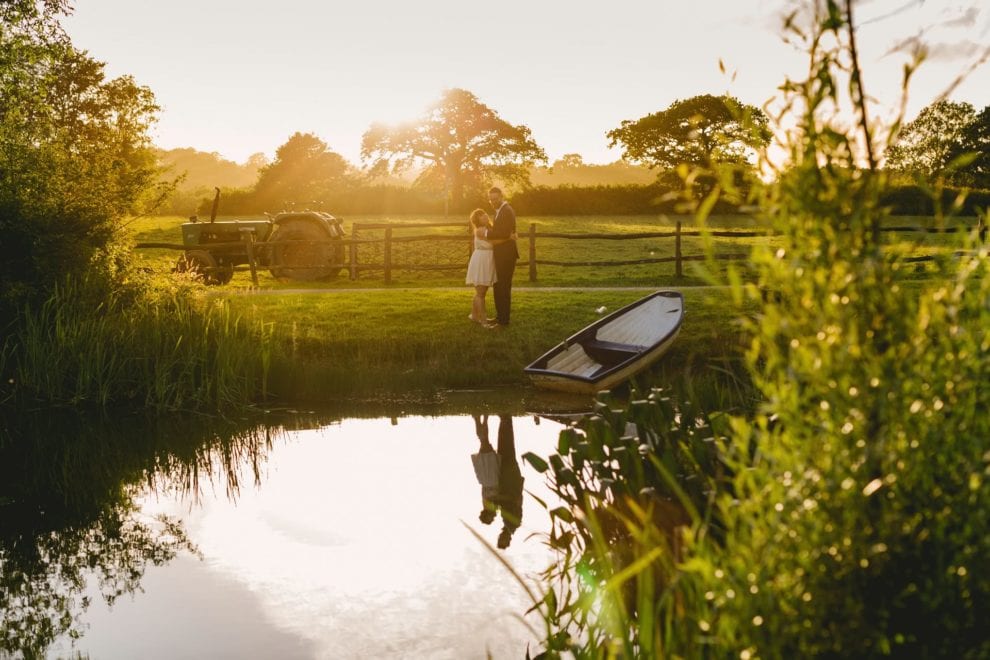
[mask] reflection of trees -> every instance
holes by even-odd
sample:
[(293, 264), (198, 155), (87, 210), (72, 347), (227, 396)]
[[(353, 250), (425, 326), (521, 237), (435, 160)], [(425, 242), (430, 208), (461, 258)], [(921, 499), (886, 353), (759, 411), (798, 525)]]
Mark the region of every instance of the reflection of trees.
[(20, 416), (16, 424), (0, 418), (0, 656), (20, 652), (27, 657), (39, 655), (60, 636), (80, 637), (79, 618), (88, 606), (87, 583), (97, 585), (101, 597), (110, 605), (121, 595), (137, 591), (147, 566), (166, 564), (182, 551), (196, 552), (179, 521), (163, 516), (153, 519), (141, 515), (133, 498), (144, 487), (198, 497), (204, 485), (218, 474), (229, 497), (236, 496), (246, 473), (259, 482), (266, 454), (274, 438), (271, 428), (251, 421), (203, 420), (115, 420), (70, 418), (46, 416)]
[(154, 521), (140, 520), (132, 504), (117, 502), (107, 506), (97, 518), (79, 526), (66, 527), (35, 536), (9, 536), (5, 533), (0, 541), (0, 653), (23, 652), (26, 656), (43, 655), (45, 648), (64, 635), (79, 637), (78, 616), (89, 606), (89, 598), (82, 595), (89, 575), (98, 581), (100, 593), (109, 606), (120, 596), (137, 591), (147, 564), (161, 565), (168, 562), (182, 549), (194, 551), (179, 523), (163, 517)]

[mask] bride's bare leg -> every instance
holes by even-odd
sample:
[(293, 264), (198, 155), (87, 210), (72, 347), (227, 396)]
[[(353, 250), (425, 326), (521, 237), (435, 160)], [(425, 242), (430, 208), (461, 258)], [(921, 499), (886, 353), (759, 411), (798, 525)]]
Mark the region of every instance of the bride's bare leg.
[(485, 298), (488, 286), (476, 286), (472, 309), (472, 319), (479, 323), (483, 323), (487, 320), (485, 305)]

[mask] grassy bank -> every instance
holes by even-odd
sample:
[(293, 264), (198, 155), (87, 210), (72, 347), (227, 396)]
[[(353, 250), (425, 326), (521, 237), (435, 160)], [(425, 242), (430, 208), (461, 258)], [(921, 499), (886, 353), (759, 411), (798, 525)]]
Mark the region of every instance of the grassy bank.
[[(346, 398), (424, 397), (445, 389), (528, 386), (522, 368), (556, 343), (597, 318), (645, 295), (644, 291), (570, 290), (516, 291), (512, 324), (506, 331), (490, 331), (467, 320), (471, 290), (407, 289), (219, 296), (205, 295), (203, 287), (177, 287), (159, 279), (159, 285), (94, 301), (78, 287), (60, 288), (44, 306), (25, 310), (0, 348), (1, 399), (15, 403), (170, 409), (220, 409), (262, 401), (323, 403)], [(724, 312), (728, 305), (727, 293), (717, 289), (686, 290), (686, 320), (679, 340), (651, 379), (658, 382), (710, 379), (739, 363), (741, 341), (735, 324)]]
[[(347, 395), (400, 394), (411, 390), (430, 391), (444, 389), (527, 385), (522, 368), (561, 339), (599, 317), (602, 306), (610, 312), (644, 295), (638, 291), (519, 291), (514, 294), (512, 325), (505, 331), (489, 331), (467, 320), (470, 298), (467, 288), (462, 292), (424, 289), (279, 295), (233, 296), (228, 301), (232, 311), (252, 326), (263, 321), (276, 341), (269, 376), (269, 387), (274, 396), (287, 400), (324, 401)], [(674, 372), (700, 374), (740, 357), (737, 325), (724, 312), (728, 305), (727, 293), (715, 289), (685, 290), (686, 314), (681, 336), (664, 361), (668, 373), (654, 372), (654, 378), (674, 378)]]
[[(0, 398), (101, 406), (151, 407), (160, 409), (215, 408), (268, 400), (324, 402), (346, 397), (388, 396), (461, 388), (525, 386), (522, 367), (562, 339), (599, 317), (601, 308), (611, 311), (640, 297), (646, 292), (602, 289), (609, 285), (663, 287), (668, 280), (651, 267), (606, 270), (593, 267), (565, 270), (557, 282), (550, 276), (539, 281), (587, 288), (583, 290), (517, 290), (514, 299), (514, 323), (506, 333), (492, 333), (466, 321), (471, 291), (462, 285), (462, 275), (426, 275), (382, 288), (379, 280), (369, 278), (312, 284), (310, 294), (279, 293), (299, 283), (279, 283), (265, 275), (262, 283), (267, 295), (244, 294), (243, 273), (230, 286), (207, 288), (165, 274), (171, 257), (150, 253), (140, 257), (153, 274), (140, 276), (148, 282), (122, 294), (85, 296), (61, 293), (46, 305), (25, 312), (0, 347)], [(709, 389), (704, 399), (720, 410), (727, 395), (720, 388), (737, 386), (742, 344), (726, 290), (686, 288), (687, 315), (681, 336), (661, 366), (650, 375), (650, 384), (672, 384)], [(551, 229), (650, 230), (667, 221), (654, 218), (545, 218)], [(591, 241), (573, 241), (567, 245), (581, 251), (562, 258), (599, 260), (614, 257), (634, 242), (604, 242), (599, 253)], [(157, 218), (135, 221), (136, 237), (171, 240)], [(706, 280), (698, 275), (677, 280), (674, 288)], [(955, 236), (935, 236), (943, 249)], [(745, 239), (773, 248), (773, 239)], [(518, 271), (517, 285), (526, 284), (524, 269)], [(739, 244), (731, 249), (748, 251), (754, 244)], [(180, 218), (166, 221), (176, 233)], [(719, 218), (721, 226), (741, 219)], [(919, 277), (911, 264), (907, 277)]]

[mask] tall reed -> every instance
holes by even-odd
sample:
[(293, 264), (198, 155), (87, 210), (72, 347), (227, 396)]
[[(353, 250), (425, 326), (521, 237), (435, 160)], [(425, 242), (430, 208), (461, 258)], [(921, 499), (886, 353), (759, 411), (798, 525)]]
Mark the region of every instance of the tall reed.
[(223, 302), (202, 300), (184, 289), (168, 286), (134, 290), (112, 290), (95, 296), (85, 281), (69, 280), (58, 286), (42, 306), (25, 308), (14, 323), (0, 353), (8, 396), (57, 404), (107, 406), (123, 404), (158, 409), (218, 408), (247, 404), (265, 391), (270, 362), (261, 356), (270, 353), (271, 333), (252, 331)]

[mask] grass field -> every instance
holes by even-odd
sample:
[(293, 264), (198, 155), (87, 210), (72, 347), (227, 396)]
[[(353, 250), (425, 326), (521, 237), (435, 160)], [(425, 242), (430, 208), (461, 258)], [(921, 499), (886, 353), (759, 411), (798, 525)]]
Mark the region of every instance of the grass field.
[[(707, 279), (694, 263), (684, 263), (683, 277), (676, 278), (674, 263), (610, 267), (596, 266), (568, 267), (539, 265), (536, 282), (529, 282), (527, 266), (529, 241), (522, 235), (519, 244), (521, 256), (515, 286), (689, 286), (707, 283)], [(468, 258), (467, 232), (457, 228), (413, 229), (394, 231), (394, 237), (429, 234), (464, 235), (464, 242), (430, 242), (396, 243), (393, 248), (393, 262), (401, 264), (463, 264), (464, 268), (452, 271), (393, 271), (391, 287), (457, 286), (462, 284)], [(669, 238), (621, 240), (573, 240), (557, 238), (537, 238), (537, 260), (562, 261), (616, 261), (670, 257), (674, 255), (674, 240)], [(669, 216), (525, 216), (519, 218), (519, 232), (524, 235), (535, 222), (538, 232), (569, 233), (625, 233), (671, 231), (679, 218), (685, 231), (693, 228), (693, 218)], [(263, 269), (258, 275), (261, 288), (360, 288), (385, 286), (382, 271), (362, 271), (357, 280), (350, 280), (346, 272), (330, 282), (279, 282)], [(884, 234), (890, 243), (918, 256), (951, 252), (961, 236), (913, 233), (895, 234)], [(136, 219), (129, 227), (136, 241), (180, 243), (180, 226), (186, 219), (172, 216)], [(775, 238), (759, 237), (734, 238), (716, 237), (711, 239), (715, 254), (746, 253), (757, 243), (773, 242)], [(344, 220), (344, 227), (349, 236), (354, 223), (390, 222), (397, 223), (445, 221), (442, 217), (353, 216)], [(145, 264), (162, 271), (170, 270), (179, 252), (155, 249), (138, 251)], [(709, 219), (710, 228), (752, 230), (754, 224), (745, 216), (716, 216)], [(382, 264), (382, 245), (368, 245), (359, 247), (358, 262), (362, 264)], [(703, 238), (684, 236), (682, 246), (683, 255), (704, 255)], [(891, 220), (898, 225), (929, 226), (933, 219), (921, 217), (899, 217)], [(252, 286), (249, 273), (237, 272), (228, 287), (241, 288)], [(383, 232), (363, 231), (362, 238), (380, 238)], [(917, 271), (923, 273), (928, 267), (919, 264)]]
[[(330, 401), (339, 396), (395, 396), (403, 393), (500, 386), (524, 386), (527, 381), (521, 369), (560, 340), (599, 317), (603, 306), (609, 312), (644, 295), (638, 291), (521, 291), (514, 293), (512, 325), (505, 331), (490, 331), (467, 320), (470, 299), (467, 291), (379, 289), (375, 291), (232, 296), (228, 300), (233, 312), (252, 324), (260, 320), (268, 324), (282, 353), (271, 360), (270, 389), (275, 396), (290, 401)], [(712, 289), (685, 290), (686, 314), (681, 336), (651, 380), (656, 383), (689, 377), (716, 376), (739, 360), (741, 339), (725, 291)]]

